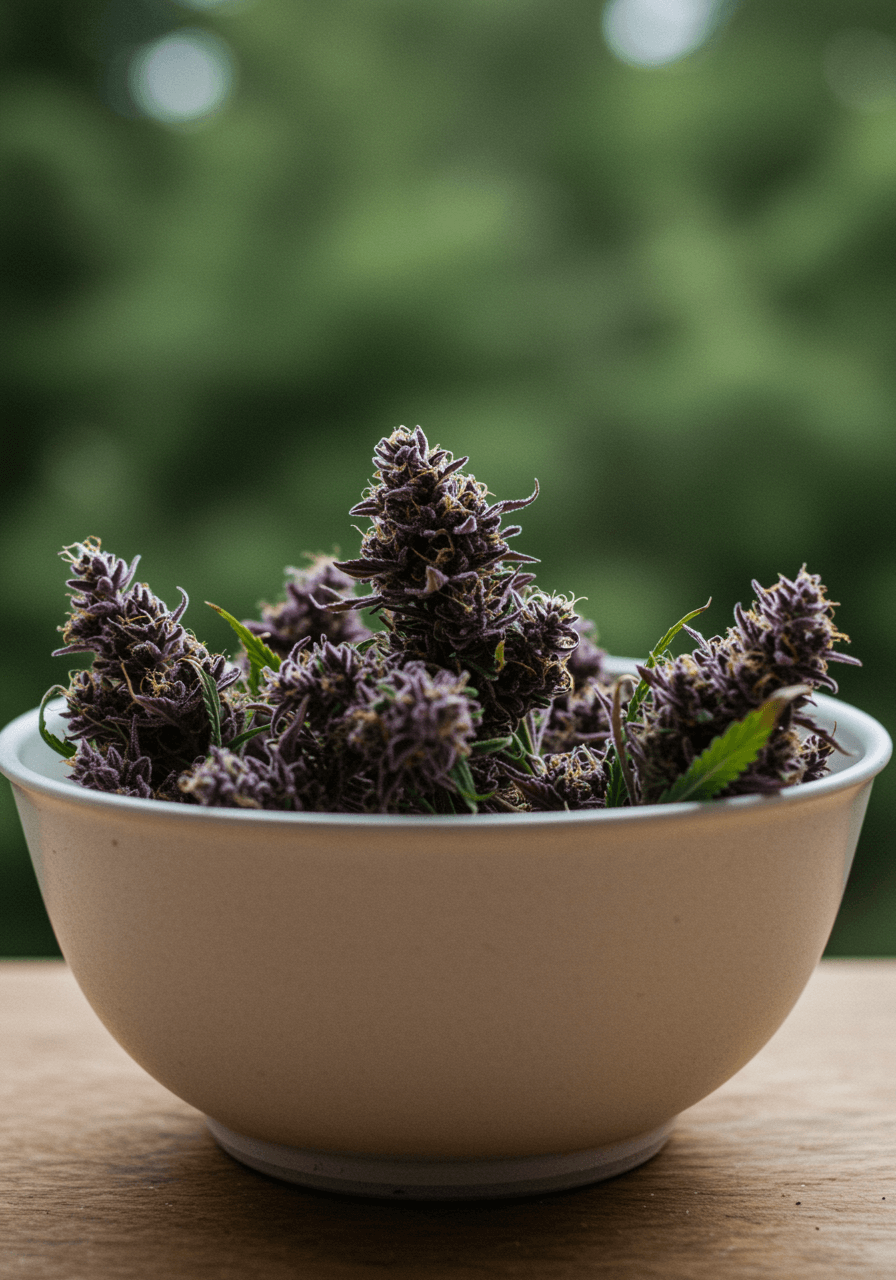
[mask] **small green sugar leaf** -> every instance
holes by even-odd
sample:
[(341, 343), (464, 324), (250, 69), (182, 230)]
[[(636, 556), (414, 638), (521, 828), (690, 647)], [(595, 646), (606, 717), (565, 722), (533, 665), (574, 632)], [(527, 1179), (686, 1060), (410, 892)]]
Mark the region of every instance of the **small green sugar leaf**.
[(268, 730), (270, 726), (265, 724), (252, 727), (242, 732), (229, 741), (226, 745), (229, 750), (233, 751), (247, 741)]
[(477, 801), (482, 801), (490, 798), (493, 793), (478, 794), (475, 789), (475, 782), (466, 759), (460, 758), (456, 762), (449, 775), (454, 782), (458, 792), (471, 813), (477, 813)]
[[(673, 641), (685, 625), (707, 609), (711, 603), (711, 597), (704, 605), (688, 613), (670, 628), (649, 652), (647, 660), (643, 665), (652, 669), (665, 657)], [(617, 751), (613, 755), (607, 791), (606, 808), (618, 807), (623, 804), (628, 794), (622, 762)], [(647, 682), (642, 677), (638, 682), (627, 705), (624, 721), (629, 724), (635, 717), (649, 689)], [(633, 796), (630, 803), (636, 803)]]
[[(660, 661), (665, 657), (673, 641), (684, 627), (688, 623), (710, 607), (711, 597), (704, 605), (688, 613), (669, 629), (649, 653), (646, 661), (643, 665), (651, 669), (657, 666)], [(636, 687), (626, 711), (626, 722), (630, 722), (636, 714), (648, 690), (648, 685), (642, 678)]]
[(202, 699), (209, 719), (211, 739), (213, 745), (220, 748), (222, 744), (221, 728), (222, 720), (222, 712), (219, 693), (215, 680), (199, 663), (192, 663), (198, 675), (202, 688)]
[(498, 751), (502, 751), (509, 747), (514, 740), (511, 736), (477, 740), (471, 744), (471, 753), (475, 755), (491, 754)]
[(281, 665), (281, 658), (270, 649), (261, 638), (253, 634), (246, 626), (225, 610), (211, 602), (206, 601), (206, 604), (227, 621), (240, 640), (246, 652), (250, 665), (248, 684), (250, 694), (255, 695), (259, 692), (261, 671), (265, 666), (277, 672)]
[(659, 798), (658, 803), (667, 803), (710, 800), (737, 778), (754, 762), (775, 728), (786, 706), (795, 698), (811, 692), (810, 685), (802, 684), (779, 689), (759, 707), (749, 713), (742, 719), (734, 722), (695, 759), (690, 766)]
[(47, 728), (45, 716), (46, 704), (57, 694), (65, 695), (66, 691), (61, 685), (54, 685), (45, 693), (40, 704), (39, 713), (39, 733), (44, 742), (62, 757), (69, 759), (75, 755), (77, 750), (76, 744), (66, 739), (60, 739)]
[(656, 646), (652, 649), (645, 665), (649, 667), (655, 666), (657, 661), (664, 655), (673, 641), (686, 624), (708, 609), (711, 603), (711, 596), (705, 604), (688, 613), (668, 630)]

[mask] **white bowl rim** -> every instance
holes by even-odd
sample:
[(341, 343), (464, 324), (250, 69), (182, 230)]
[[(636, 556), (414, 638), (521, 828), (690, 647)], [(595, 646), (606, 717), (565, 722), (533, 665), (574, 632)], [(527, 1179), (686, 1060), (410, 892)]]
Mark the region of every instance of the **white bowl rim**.
[[(280, 824), (345, 828), (396, 826), (426, 829), (552, 825), (689, 820), (733, 814), (747, 808), (794, 803), (836, 793), (869, 781), (887, 764), (892, 752), (892, 742), (885, 728), (871, 716), (852, 705), (819, 693), (812, 698), (820, 713), (819, 718), (831, 731), (838, 727), (862, 744), (859, 759), (816, 781), (788, 786), (772, 796), (749, 795), (717, 800), (565, 812), (435, 815), (359, 814), (283, 811), (211, 807), (127, 796), (91, 790), (35, 770), (22, 761), (23, 748), (39, 739), (37, 707), (19, 716), (0, 731), (0, 771), (21, 788), (76, 805), (96, 806), (114, 812), (153, 815), (158, 821), (175, 820), (204, 823)], [(612, 658), (606, 664), (617, 673), (634, 670), (634, 659)], [(48, 710), (62, 708), (62, 698), (48, 704)]]

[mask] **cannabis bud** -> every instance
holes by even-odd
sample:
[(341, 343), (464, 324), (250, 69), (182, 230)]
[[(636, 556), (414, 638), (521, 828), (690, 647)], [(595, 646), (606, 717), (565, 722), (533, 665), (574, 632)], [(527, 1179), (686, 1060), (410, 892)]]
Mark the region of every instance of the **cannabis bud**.
[[(102, 551), (96, 538), (64, 549), (62, 554), (71, 566), (71, 614), (62, 630), (65, 643), (53, 656), (93, 652), (92, 669), (74, 672), (66, 697), (69, 738), (81, 743), (74, 776), (86, 784), (134, 795), (134, 787), (148, 786), (157, 798), (180, 799), (177, 781), (182, 771), (207, 755), (213, 739), (206, 697), (208, 688), (214, 688), (223, 733), (234, 737), (244, 725), (240, 694), (233, 689), (241, 673), (221, 655), (213, 655), (180, 623), (188, 602), (185, 592), (173, 612), (144, 584), (133, 584), (137, 558), (130, 565)], [(97, 753), (108, 763), (101, 769)]]

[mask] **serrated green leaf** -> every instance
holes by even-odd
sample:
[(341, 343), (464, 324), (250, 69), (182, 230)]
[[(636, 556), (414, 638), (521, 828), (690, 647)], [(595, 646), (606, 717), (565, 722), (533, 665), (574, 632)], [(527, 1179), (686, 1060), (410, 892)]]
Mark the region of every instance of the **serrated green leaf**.
[(660, 796), (658, 803), (667, 803), (710, 800), (737, 778), (754, 762), (775, 728), (785, 707), (795, 698), (811, 690), (808, 685), (797, 685), (780, 689), (760, 706), (740, 720), (734, 722), (695, 759), (687, 770)]
[(68, 740), (60, 739), (47, 728), (45, 717), (45, 708), (50, 699), (58, 693), (65, 695), (67, 691), (60, 685), (54, 685), (45, 693), (40, 704), (39, 713), (39, 733), (44, 742), (56, 752), (64, 758), (70, 759), (76, 754), (77, 748), (76, 744)]
[(225, 610), (211, 602), (205, 601), (206, 604), (227, 621), (240, 640), (247, 655), (250, 665), (250, 670), (247, 683), (251, 695), (257, 695), (260, 685), (260, 672), (266, 666), (274, 671), (279, 671), (282, 659), (276, 654), (257, 636), (252, 633), (246, 626)]

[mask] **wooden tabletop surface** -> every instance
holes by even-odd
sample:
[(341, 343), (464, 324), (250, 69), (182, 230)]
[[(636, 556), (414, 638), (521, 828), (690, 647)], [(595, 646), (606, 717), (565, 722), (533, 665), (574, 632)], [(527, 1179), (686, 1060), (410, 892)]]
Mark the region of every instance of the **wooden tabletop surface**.
[(0, 1276), (3, 1280), (240, 1279), (305, 1280), (382, 1275), (437, 1280), (447, 1277), (503, 1277), (725, 1280), (729, 1277), (779, 1277), (783, 1280), (896, 1280), (896, 960), (823, 962), (782, 1031), (738, 1076), (682, 1117), (667, 1147), (646, 1166), (603, 1184), (528, 1200), (452, 1204), (378, 1202), (317, 1193), (269, 1179), (236, 1163), (215, 1146), (199, 1115), (142, 1072), (104, 1031), (61, 961), (0, 962)]

